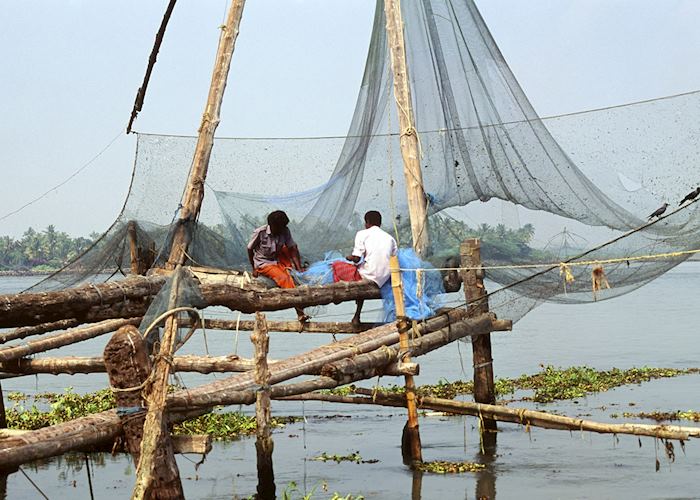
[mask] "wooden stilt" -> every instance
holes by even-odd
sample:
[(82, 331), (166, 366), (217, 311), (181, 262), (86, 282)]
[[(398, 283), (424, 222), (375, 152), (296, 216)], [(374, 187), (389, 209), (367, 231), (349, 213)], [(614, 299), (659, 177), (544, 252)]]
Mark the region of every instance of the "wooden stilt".
[(275, 488), (272, 456), (274, 445), (271, 435), (270, 385), (270, 373), (268, 368), (267, 357), (269, 346), (269, 339), (265, 315), (259, 312), (256, 315), (256, 327), (250, 338), (255, 347), (255, 383), (259, 385), (256, 397), (256, 410), (257, 438), (256, 442), (258, 481), (257, 490), (257, 498), (264, 500), (275, 500)]
[(403, 32), (403, 25), (399, 0), (385, 0), (386, 29), (393, 73), (394, 92), (400, 128), (400, 142), (404, 168), (404, 173), (414, 249), (419, 255), (425, 256), (429, 247), (427, 212), (427, 201), (423, 185), (419, 146), (413, 111)]
[[(468, 313), (471, 317), (489, 312), (489, 307), (483, 280), (484, 274), (481, 268), (480, 243), (478, 239), (469, 239), (460, 244), (460, 252), (463, 281)], [(474, 383), (474, 400), (479, 403), (495, 404), (495, 389), (492, 360), (490, 333), (472, 338), (472, 344), (474, 373), (473, 377)], [(496, 432), (497, 428), (495, 420), (483, 419), (484, 430)]]
[[(422, 462), (422, 454), (417, 411), (415, 397), (415, 383), (412, 375), (405, 375), (405, 385), (408, 414), (408, 420), (403, 432), (402, 443), (402, 452), (405, 462), (413, 464)], [(411, 326), (405, 315), (402, 284), (398, 256), (392, 256), (390, 260), (391, 282), (395, 304), (400, 347), (401, 351), (406, 353), (400, 361), (406, 363), (410, 363), (408, 335)]]
[(4, 429), (7, 428), (6, 412), (4, 402), (4, 395), (3, 393), (1, 383), (0, 386), (0, 429)]
[[(176, 314), (167, 317), (159, 351), (156, 357), (152, 374), (144, 389), (144, 399), (148, 405), (148, 412), (144, 422), (136, 482), (132, 495), (132, 500), (139, 500), (151, 498), (162, 498), (175, 499), (184, 498), (178, 469), (168, 428), (168, 420), (166, 412), (166, 399), (170, 366), (178, 329), (178, 322)], [(168, 306), (168, 310), (176, 308), (179, 289), (180, 265), (175, 270)], [(161, 484), (155, 483), (158, 478)]]
[(185, 191), (179, 220), (174, 235), (166, 268), (173, 269), (178, 265), (185, 263), (191, 228), (187, 224), (197, 220), (204, 194), (204, 187), (214, 140), (215, 131), (218, 126), (221, 107), (235, 44), (237, 38), (245, 0), (232, 0), (221, 34), (207, 101), (199, 130), (199, 135), (189, 176)]

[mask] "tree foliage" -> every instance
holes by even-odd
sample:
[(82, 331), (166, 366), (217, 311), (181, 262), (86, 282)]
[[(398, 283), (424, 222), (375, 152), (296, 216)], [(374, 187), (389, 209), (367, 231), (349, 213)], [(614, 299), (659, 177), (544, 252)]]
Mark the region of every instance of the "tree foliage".
[(57, 230), (54, 225), (49, 225), (42, 231), (37, 231), (31, 227), (26, 230), (20, 239), (15, 239), (9, 236), (0, 236), (0, 270), (9, 271), (30, 271), (37, 272), (57, 270), (79, 255), (92, 244), (96, 235), (92, 234), (88, 237), (78, 237), (74, 238), (64, 232)]

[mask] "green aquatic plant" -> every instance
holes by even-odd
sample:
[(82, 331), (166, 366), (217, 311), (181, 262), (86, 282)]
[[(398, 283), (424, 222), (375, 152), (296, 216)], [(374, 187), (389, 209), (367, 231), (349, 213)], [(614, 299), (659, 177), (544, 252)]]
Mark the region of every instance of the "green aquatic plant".
[[(688, 411), (661, 412), (657, 411), (653, 412), (640, 412), (638, 413), (625, 412), (621, 415), (626, 418), (635, 418), (655, 420), (659, 422), (668, 421), (688, 420), (689, 421), (700, 422), (700, 412), (690, 410)], [(617, 416), (613, 417), (611, 418), (616, 418)]]
[[(590, 393), (603, 392), (619, 386), (643, 383), (654, 379), (674, 377), (683, 375), (700, 373), (698, 368), (682, 369), (642, 367), (623, 370), (615, 368), (607, 371), (596, 370), (586, 366), (559, 368), (549, 365), (543, 367), (539, 373), (512, 378), (496, 379), (495, 384), (496, 394), (500, 396), (513, 393), (519, 390), (531, 390), (534, 394), (523, 399), (544, 403), (553, 401), (578, 398)], [(460, 380), (452, 382), (442, 379), (437, 384), (419, 386), (416, 391), (417, 395), (453, 399), (458, 395), (473, 394), (473, 382)], [(389, 394), (404, 394), (404, 387), (396, 385), (376, 387), (377, 391)]]
[(486, 465), (465, 461), (460, 462), (444, 461), (432, 461), (428, 462), (424, 462), (414, 465), (414, 468), (423, 472), (439, 474), (450, 474), (468, 472), (477, 472), (484, 469)]

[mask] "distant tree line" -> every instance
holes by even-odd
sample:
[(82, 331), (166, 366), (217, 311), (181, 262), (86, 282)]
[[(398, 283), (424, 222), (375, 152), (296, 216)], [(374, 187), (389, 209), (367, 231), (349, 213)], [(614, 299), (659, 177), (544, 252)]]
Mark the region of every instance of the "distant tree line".
[(26, 230), (20, 239), (15, 239), (9, 236), (0, 236), (0, 271), (18, 271), (47, 272), (59, 269), (86, 250), (101, 234), (92, 232), (88, 237), (78, 237), (74, 238), (64, 232), (56, 230), (55, 225), (49, 225), (42, 231), (37, 231), (31, 227)]

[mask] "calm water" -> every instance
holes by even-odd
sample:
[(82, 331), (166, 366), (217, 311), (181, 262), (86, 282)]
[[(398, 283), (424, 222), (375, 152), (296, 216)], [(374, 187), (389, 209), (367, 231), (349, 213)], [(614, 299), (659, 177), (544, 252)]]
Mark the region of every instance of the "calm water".
[[(636, 437), (583, 434), (533, 428), (529, 434), (513, 424), (500, 424), (497, 448), (481, 456), (475, 419), (466, 417), (423, 416), (420, 421), (425, 460), (470, 460), (488, 463), (486, 471), (448, 476), (423, 475), (421, 482), (401, 463), (400, 438), (405, 416), (402, 410), (315, 403), (273, 402), (273, 413), (305, 415), (306, 422), (288, 426), (275, 432), (275, 471), (278, 494), (293, 480), (304, 493), (316, 488), (315, 498), (328, 498), (333, 491), (386, 499), (422, 498), (427, 499), (475, 498), (495, 492), (496, 498), (700, 498), (700, 442), (687, 442), (685, 454), (676, 446), (676, 462), (670, 463), (651, 438), (642, 438), (641, 449)], [(634, 293), (609, 301), (575, 306), (542, 305), (518, 323), (513, 331), (492, 334), (495, 376), (510, 377), (538, 371), (541, 364), (568, 366), (584, 364), (602, 369), (648, 365), (679, 368), (700, 367), (700, 346), (698, 339), (700, 264), (687, 263)], [(610, 418), (611, 413), (650, 411), (700, 410), (700, 376), (687, 376), (621, 388), (583, 399), (538, 406), (544, 410), (605, 421), (624, 422)], [(229, 444), (216, 444), (204, 464), (195, 470), (196, 457), (177, 457), (187, 498), (243, 498), (256, 490), (254, 439), (243, 439)], [(23, 469), (51, 499), (69, 494), (76, 498), (90, 498), (83, 457), (68, 457)], [(420, 384), (471, 377), (471, 345), (457, 342), (420, 359)], [(128, 498), (134, 481), (133, 465), (127, 456), (92, 455), (95, 498)], [(4, 392), (58, 391), (70, 386), (79, 393), (107, 387), (106, 375), (93, 375), (28, 377), (3, 381)], [(281, 358), (330, 341), (325, 335), (272, 334), (271, 357)], [(247, 333), (207, 331), (208, 353), (250, 355), (251, 348)], [(100, 356), (108, 336), (49, 353), (53, 355)], [(16, 473), (8, 478), (7, 498), (37, 498), (37, 492), (23, 475)], [(345, 454), (358, 451), (364, 460), (377, 459), (375, 464), (326, 463), (309, 460), (322, 453)], [(16, 291), (32, 284), (33, 278), (0, 278), (0, 293)], [(205, 344), (201, 332), (182, 350), (184, 354), (205, 354)], [(322, 312), (331, 319), (350, 318), (349, 305), (325, 308)], [(212, 376), (183, 374), (184, 383), (189, 387), (211, 380)], [(209, 316), (235, 317), (232, 313), (214, 309)], [(657, 454), (661, 463), (660, 471), (654, 472)], [(399, 383), (398, 379), (387, 377), (382, 383)], [(366, 309), (376, 308), (379, 304), (367, 304)]]

